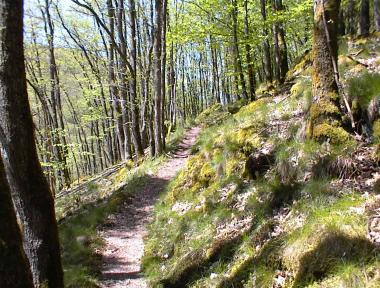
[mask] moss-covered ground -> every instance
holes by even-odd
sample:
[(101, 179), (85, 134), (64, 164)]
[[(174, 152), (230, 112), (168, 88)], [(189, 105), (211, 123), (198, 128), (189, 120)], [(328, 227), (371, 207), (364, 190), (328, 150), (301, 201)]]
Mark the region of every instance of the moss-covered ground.
[[(373, 216), (367, 208), (378, 201), (373, 185), (378, 177), (379, 170), (375, 144), (379, 140), (378, 123), (373, 125), (373, 143), (362, 142), (349, 133), (340, 131), (325, 131), (324, 140), (307, 137), (307, 120), (310, 116), (311, 93), (310, 62), (307, 57), (288, 74), (287, 88), (279, 92), (272, 90), (262, 94), (257, 101), (232, 107), (212, 106), (201, 114), (196, 121), (204, 127), (187, 165), (170, 185), (155, 207), (154, 219), (149, 227), (143, 261), (144, 273), (153, 287), (380, 287), (380, 261), (377, 247), (369, 236), (368, 226)], [(363, 49), (359, 62), (378, 57), (379, 50), (375, 43), (378, 36), (374, 35), (365, 42), (344, 42), (339, 62), (344, 84), (351, 100), (357, 99), (363, 110), (380, 95), (376, 89), (362, 89), (358, 92), (353, 93), (352, 81), (365, 81), (366, 85), (376, 86), (376, 72), (369, 66), (357, 73), (357, 63), (342, 60), (358, 49)]]

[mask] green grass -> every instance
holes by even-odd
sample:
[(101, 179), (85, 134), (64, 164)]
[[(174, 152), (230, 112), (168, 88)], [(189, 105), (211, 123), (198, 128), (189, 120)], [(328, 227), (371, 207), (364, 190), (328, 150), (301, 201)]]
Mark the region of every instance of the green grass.
[[(275, 104), (266, 98), (250, 103), (232, 114), (219, 117), (224, 110), (219, 106), (210, 107), (197, 121), (206, 126), (193, 149), (193, 154), (186, 166), (170, 184), (154, 210), (155, 220), (149, 227), (143, 263), (144, 272), (153, 287), (166, 284), (175, 287), (271, 287), (279, 270), (288, 273), (287, 287), (319, 287), (318, 283), (331, 287), (376, 287), (376, 275), (380, 275), (376, 251), (373, 246), (366, 238), (366, 215), (355, 212), (363, 209), (366, 199), (357, 191), (350, 189), (339, 191), (331, 185), (344, 167), (339, 166), (339, 161), (350, 158), (356, 147), (356, 143), (332, 144), (323, 144), (298, 136), (304, 127), (298, 122), (293, 120), (293, 112), (300, 107), (306, 114), (311, 100), (310, 79), (299, 78), (300, 83), (293, 87), (291, 96)], [(253, 180), (246, 176), (245, 167), (248, 155), (258, 150), (264, 143), (274, 145), (275, 162), (268, 171)], [(253, 219), (248, 230), (237, 230), (232, 244), (226, 237), (219, 241), (221, 230), (237, 219)], [(286, 138), (275, 133), (265, 133), (272, 119), (288, 121)], [(185, 213), (180, 213), (174, 208), (181, 205), (187, 206)]]
[(370, 103), (374, 97), (380, 97), (380, 74), (377, 74), (365, 72), (360, 75), (349, 80), (348, 85), (349, 88), (348, 91), (351, 98), (357, 101), (361, 108), (367, 109)]

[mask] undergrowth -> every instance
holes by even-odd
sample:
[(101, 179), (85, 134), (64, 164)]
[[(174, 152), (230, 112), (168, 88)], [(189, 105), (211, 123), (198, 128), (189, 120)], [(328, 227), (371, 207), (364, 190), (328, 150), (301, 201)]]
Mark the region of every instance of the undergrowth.
[[(193, 155), (188, 161), (186, 166), (170, 184), (155, 207), (154, 219), (149, 228), (143, 261), (143, 269), (151, 287), (330, 287), (380, 287), (380, 269), (377, 249), (367, 238), (367, 216), (365, 212), (366, 200), (374, 195), (365, 195), (358, 189), (345, 183), (344, 179), (356, 172), (351, 156), (359, 147), (353, 138), (343, 143), (329, 139), (326, 143), (307, 138), (305, 123), (309, 112), (311, 100), (310, 60), (308, 56), (288, 74), (292, 88), (284, 94), (271, 98), (273, 91), (268, 91), (259, 99), (245, 106), (228, 108), (218, 104), (210, 107), (196, 119), (196, 123), (205, 127), (192, 151)], [(368, 89), (364, 83), (354, 94), (368, 96)], [(340, 65), (348, 69), (350, 65), (341, 60)], [(354, 81), (368, 81), (362, 78)]]

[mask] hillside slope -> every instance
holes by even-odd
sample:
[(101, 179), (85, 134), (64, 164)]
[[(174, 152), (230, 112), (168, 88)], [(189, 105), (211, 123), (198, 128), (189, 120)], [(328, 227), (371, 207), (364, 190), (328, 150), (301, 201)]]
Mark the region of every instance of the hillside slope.
[(277, 91), (265, 91), (258, 100), (242, 107), (225, 107), (214, 105), (200, 115), (197, 120), (204, 128), (186, 168), (179, 173), (155, 208), (155, 217), (149, 228), (143, 262), (145, 273), (149, 279), (152, 287), (380, 287), (380, 269), (377, 246), (380, 242), (378, 221), (380, 204), (379, 191), (379, 172), (377, 145), (380, 138), (378, 99), (380, 95), (379, 56), (379, 34), (369, 38), (352, 41), (342, 41), (339, 62), (342, 78), (356, 119), (368, 119), (359, 123), (361, 132), (364, 137), (338, 129), (326, 132), (331, 140), (322, 144), (307, 138), (307, 127), (311, 97), (310, 61), (308, 55), (289, 73), (287, 84)]

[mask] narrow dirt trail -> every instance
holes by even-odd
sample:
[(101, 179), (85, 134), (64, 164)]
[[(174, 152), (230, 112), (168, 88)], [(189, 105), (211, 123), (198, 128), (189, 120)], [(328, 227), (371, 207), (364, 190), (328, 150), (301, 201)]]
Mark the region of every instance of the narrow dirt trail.
[(197, 137), (201, 129), (196, 127), (187, 131), (183, 139), (174, 153), (170, 155), (169, 159), (160, 167), (158, 172), (150, 177), (144, 184), (144, 186), (138, 193), (134, 195), (132, 201), (121, 208), (119, 212), (111, 217), (107, 224), (100, 233), (101, 237), (105, 240), (106, 246), (102, 252), (103, 262), (101, 281), (101, 287), (114, 288), (128, 287), (135, 288), (143, 288), (147, 287), (147, 283), (141, 274), (141, 257), (143, 256), (144, 248), (143, 239), (146, 234), (146, 226), (151, 219), (153, 207), (160, 193), (163, 192), (168, 183), (179, 171), (184, 165), (190, 153), (190, 149), (195, 143)]

